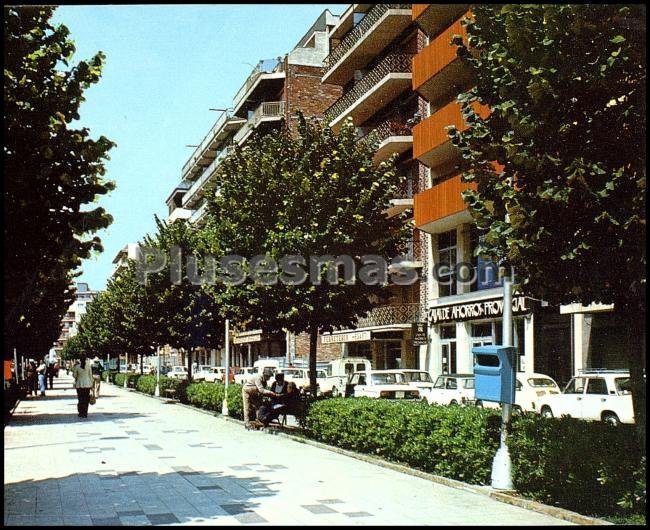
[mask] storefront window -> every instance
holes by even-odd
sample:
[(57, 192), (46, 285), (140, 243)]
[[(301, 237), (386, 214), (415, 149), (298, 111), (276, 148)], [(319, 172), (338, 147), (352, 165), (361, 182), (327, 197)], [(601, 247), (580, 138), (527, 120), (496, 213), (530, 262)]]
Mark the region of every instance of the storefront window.
[(502, 285), (502, 281), (499, 276), (498, 264), (491, 260), (474, 255), (476, 248), (484, 236), (476, 227), (471, 227), (469, 231), (471, 263), (475, 273), (475, 280), (470, 286), (470, 291), (473, 292), (498, 287)]
[(438, 248), (440, 269), (438, 273), (439, 296), (443, 297), (457, 294), (457, 290), (455, 272), (455, 268), (457, 260), (457, 239), (456, 230), (452, 230), (438, 235)]

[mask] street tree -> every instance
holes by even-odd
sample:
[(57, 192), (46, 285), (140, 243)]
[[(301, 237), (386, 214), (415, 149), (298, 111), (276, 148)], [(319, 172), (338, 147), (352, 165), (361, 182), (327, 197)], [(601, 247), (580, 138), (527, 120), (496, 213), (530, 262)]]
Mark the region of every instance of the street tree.
[(100, 238), (93, 234), (109, 225), (112, 219), (101, 207), (87, 207), (113, 188), (113, 183), (104, 179), (104, 164), (113, 143), (104, 137), (91, 139), (87, 128), (72, 126), (72, 122), (79, 119), (79, 106), (84, 100), (84, 91), (99, 80), (105, 56), (100, 52), (89, 60), (70, 65), (76, 48), (65, 25), (53, 26), (50, 21), (55, 7), (41, 6), (9, 6), (4, 8), (4, 218), (5, 250), (4, 271), (5, 299), (5, 355), (10, 356), (14, 347), (25, 349), (37, 347), (46, 351), (58, 336), (58, 324), (73, 299), (72, 272), (94, 251), (102, 251)]
[[(386, 278), (378, 266), (363, 282), (358, 278), (365, 266), (367, 273), (372, 267), (361, 260), (363, 256), (379, 256), (389, 261), (404, 251), (409, 230), (403, 216), (388, 218), (384, 212), (397, 190), (400, 179), (396, 172), (393, 159), (375, 166), (372, 160), (377, 144), (358, 142), (352, 121), (345, 123), (338, 134), (315, 121), (307, 121), (299, 115), (296, 131), (283, 129), (261, 137), (256, 135), (222, 162), (217, 171), (213, 189), (207, 192), (208, 212), (205, 230), (207, 240), (217, 247), (222, 256), (239, 255), (247, 260), (240, 270), (248, 276), (238, 285), (227, 285), (218, 296), (224, 314), (236, 324), (278, 333), (287, 330), (296, 334), (306, 332), (310, 335), (310, 385), (313, 393), (316, 388), (316, 355), (318, 334), (342, 327), (355, 327), (356, 320), (386, 298)], [(341, 256), (349, 256), (353, 263), (355, 281), (345, 283), (335, 260)], [(223, 278), (237, 281), (239, 274), (219, 269)], [(273, 262), (281, 268), (292, 267), (294, 272), (274, 274)], [(313, 268), (309, 258), (324, 256), (323, 265)], [(282, 262), (290, 256), (301, 257), (294, 263)], [(335, 282), (327, 281), (327, 273), (334, 273)], [(257, 264), (251, 260), (256, 256), (262, 256)]]
[[(477, 190), (463, 193), (470, 210), (484, 236), (478, 252), (506, 262), (515, 268), (520, 291), (555, 304), (600, 302), (611, 304), (627, 325), (629, 358), (637, 424), (645, 436), (645, 332), (646, 242), (645, 195), (646, 191), (645, 146), (645, 5), (499, 5), (477, 5), (466, 25), (470, 50), (456, 37), (460, 55), (473, 70), (477, 85), (459, 97), (468, 127), (465, 131), (450, 130), (452, 141), (461, 148), (465, 180), (477, 184)], [(472, 107), (475, 102), (490, 106), (490, 116), (481, 120)]]

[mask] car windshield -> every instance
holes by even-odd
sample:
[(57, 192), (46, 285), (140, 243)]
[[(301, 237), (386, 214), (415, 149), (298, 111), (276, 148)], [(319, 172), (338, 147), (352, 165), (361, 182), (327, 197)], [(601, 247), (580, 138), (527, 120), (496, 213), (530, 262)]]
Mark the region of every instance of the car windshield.
[(445, 381), (443, 377), (438, 377), (434, 385), (434, 388), (444, 388), (445, 386)]
[(615, 378), (615, 384), (618, 394), (624, 395), (631, 394), (631, 381), (629, 377), (625, 377), (621, 378)]
[(404, 383), (404, 379), (402, 373), (377, 373), (375, 374), (371, 374), (371, 379), (373, 384), (400, 384)]
[(533, 387), (538, 387), (555, 388), (557, 385), (551, 378), (534, 377), (527, 380), (529, 385)]
[(405, 382), (426, 382), (428, 383), (433, 382), (428, 372), (404, 372), (403, 375)]
[(465, 379), (463, 382), (463, 388), (468, 389), (474, 389), (475, 387), (475, 381), (472, 377), (471, 379)]
[(297, 377), (299, 377), (302, 375), (301, 374), (300, 370), (284, 370), (281, 372), (285, 374), (285, 376)]

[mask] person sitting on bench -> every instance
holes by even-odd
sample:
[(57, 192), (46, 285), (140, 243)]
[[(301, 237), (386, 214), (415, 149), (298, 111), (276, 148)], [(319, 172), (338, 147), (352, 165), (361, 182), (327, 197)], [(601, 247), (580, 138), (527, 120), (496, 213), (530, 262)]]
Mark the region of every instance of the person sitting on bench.
[[(272, 420), (277, 420), (280, 415), (291, 414), (297, 410), (296, 404), (299, 399), (299, 393), (293, 381), (285, 384), (283, 374), (276, 374), (276, 381), (272, 388), (278, 388), (275, 384), (282, 384), (285, 390), (276, 398), (272, 399), (261, 406), (258, 411), (257, 418), (265, 427), (269, 425)], [(278, 376), (282, 376), (280, 383), (278, 383)]]

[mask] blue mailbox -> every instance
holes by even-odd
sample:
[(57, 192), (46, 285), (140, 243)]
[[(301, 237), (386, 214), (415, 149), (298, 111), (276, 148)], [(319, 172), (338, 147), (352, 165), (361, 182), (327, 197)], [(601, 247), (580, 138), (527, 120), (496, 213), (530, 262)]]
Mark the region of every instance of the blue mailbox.
[(471, 350), (474, 355), (475, 395), (476, 400), (514, 404), (516, 379), (515, 370), (516, 348), (497, 345), (475, 347)]

